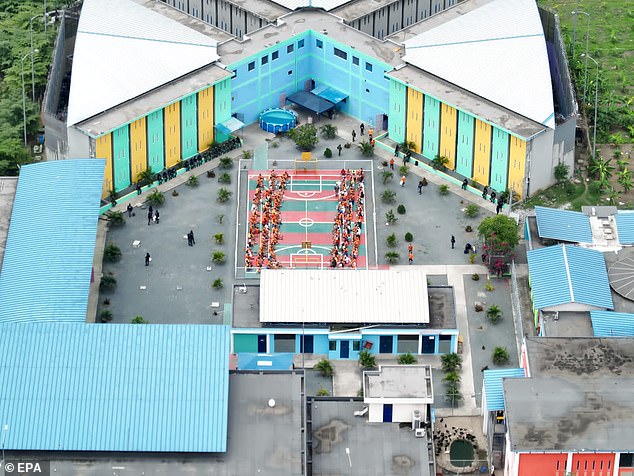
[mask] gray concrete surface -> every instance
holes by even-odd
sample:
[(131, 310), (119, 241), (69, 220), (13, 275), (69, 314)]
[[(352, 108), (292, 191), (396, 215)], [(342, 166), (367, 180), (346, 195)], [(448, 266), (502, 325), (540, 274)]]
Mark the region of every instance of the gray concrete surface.
[(1, 271), (5, 251), (6, 243), (10, 221), (18, 181), (18, 177), (0, 177), (0, 269)]

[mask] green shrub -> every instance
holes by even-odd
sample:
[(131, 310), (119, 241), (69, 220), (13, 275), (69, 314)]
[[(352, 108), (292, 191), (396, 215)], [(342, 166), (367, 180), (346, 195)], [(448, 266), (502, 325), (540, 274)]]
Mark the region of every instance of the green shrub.
[(449, 187), (445, 184), (441, 184), (438, 190), (441, 195), (447, 195), (449, 192)]
[(325, 397), (330, 395), (329, 391), (326, 389), (322, 387), (316, 392), (316, 396), (321, 397)]
[(402, 215), (406, 213), (406, 208), (403, 204), (399, 204), (397, 208), (397, 213)]
[(109, 224), (116, 227), (124, 225), (126, 222), (125, 223), (124, 212), (120, 211), (109, 210), (105, 215), (108, 220)]
[(331, 158), (333, 154), (331, 149), (330, 148), (326, 148), (324, 152), (324, 157), (327, 158)]
[(396, 246), (398, 242), (397, 238), (394, 232), (386, 238), (387, 245), (392, 248)]
[(213, 281), (212, 286), (215, 289), (219, 289), (223, 288), (223, 282), (221, 278), (217, 278)]
[(334, 370), (330, 361), (326, 359), (323, 359), (317, 363), (314, 368), (319, 371), (321, 372), (322, 376), (326, 377), (330, 377), (334, 374)]
[(132, 324), (149, 324), (149, 321), (145, 320), (141, 315), (136, 315), (131, 321)]
[(194, 175), (190, 175), (186, 182), (186, 185), (192, 187), (196, 187), (199, 185), (199, 181), (198, 177)]
[(495, 347), (492, 357), (493, 363), (496, 365), (504, 365), (508, 362), (510, 357), (508, 350), (504, 347)]
[(442, 370), (447, 373), (455, 371), (461, 368), (462, 364), (462, 358), (459, 354), (455, 353), (451, 353), (447, 354), (443, 354), (441, 357), (441, 362)]
[(436, 155), (434, 159), (432, 161), (432, 166), (436, 169), (441, 170), (439, 169), (444, 169), (449, 162), (449, 159), (446, 157), (438, 155)]
[(502, 311), (498, 305), (492, 305), (487, 309), (486, 314), (489, 319), (493, 323), (495, 324), (502, 316)]
[(393, 179), (393, 175), (395, 174), (389, 170), (385, 170), (381, 171), (382, 182), (385, 186), (387, 183), (387, 182)]
[(451, 371), (446, 373), (444, 378), (443, 379), (444, 382), (450, 385), (459, 383), (461, 379), (459, 375), (456, 371)]
[(413, 241), (413, 237), (412, 233), (408, 232), (405, 235), (405, 241), (409, 243), (411, 243)]
[(103, 323), (112, 321), (113, 317), (113, 316), (112, 312), (108, 309), (102, 309), (99, 315), (100, 321), (101, 322)]
[(319, 140), (317, 136), (317, 130), (315, 126), (311, 124), (304, 124), (290, 130), (288, 133), (288, 137), (293, 140), (298, 148), (303, 151), (309, 151), (314, 149)]
[[(477, 273), (473, 273), (471, 277), (473, 281), (478, 281), (480, 278), (479, 274)], [(474, 254), (471, 255), (475, 256)]]
[(122, 253), (119, 247), (114, 243), (108, 243), (104, 249), (104, 259), (109, 262), (116, 262), (120, 260), (122, 256)]
[(410, 168), (406, 165), (401, 165), (398, 170), (400, 175), (404, 175), (406, 176), (409, 174)]
[(403, 354), (398, 357), (398, 364), (403, 365), (409, 365), (417, 363), (417, 360), (415, 356), (408, 352), (408, 353)]
[(465, 207), (464, 212), (465, 216), (469, 217), (470, 218), (474, 218), (478, 216), (480, 212), (480, 207), (474, 204), (470, 204)]
[(394, 203), (396, 198), (396, 194), (394, 191), (388, 190), (384, 190), (381, 195), (381, 201), (384, 203)]
[(138, 182), (140, 186), (145, 186), (150, 184), (153, 183), (153, 174), (151, 170), (149, 169), (145, 169), (137, 174), (137, 182)]
[(368, 157), (372, 157), (374, 154), (374, 148), (369, 142), (363, 141), (361, 142), (360, 142), (358, 146), (362, 156)]
[(242, 157), (244, 160), (248, 160), (252, 158), (253, 156), (253, 151), (251, 150), (243, 150), (242, 153)]
[(224, 243), (224, 237), (223, 233), (217, 233), (214, 235), (214, 239), (216, 243), (216, 244), (221, 245)]
[(224, 184), (230, 184), (231, 182), (231, 176), (229, 173), (225, 172), (223, 172), (218, 178), (218, 182)]
[(463, 398), (462, 393), (461, 395), (459, 384), (451, 384), (447, 386), (446, 395), (445, 393), (446, 400), (455, 403), (461, 401)]
[[(469, 263), (471, 264), (475, 264), (476, 256), (476, 254), (474, 253), (470, 253), (469, 256)], [(479, 279), (479, 275), (478, 277), (477, 281)]]
[(117, 281), (115, 277), (111, 275), (105, 275), (101, 277), (99, 288), (100, 286), (100, 290), (106, 291), (115, 289), (117, 284)]
[(393, 210), (391, 209), (385, 214), (386, 220), (386, 224), (389, 225), (393, 225), (398, 219), (394, 214)]
[(146, 200), (149, 204), (155, 208), (163, 205), (165, 201), (165, 198), (164, 194), (157, 189), (155, 189), (147, 196)]
[(219, 265), (225, 263), (226, 259), (226, 256), (224, 252), (220, 251), (214, 251), (212, 254), (212, 258), (211, 258), (213, 263)]
[(493, 284), (491, 283), (490, 279), (487, 279), (487, 281), (485, 284), (485, 290), (489, 292), (492, 292), (495, 288)]
[(359, 363), (362, 367), (367, 368), (375, 368), (376, 366), (376, 360), (375, 356), (370, 353), (370, 352), (366, 350), (362, 350), (359, 354)]
[(324, 139), (334, 139), (336, 136), (337, 131), (337, 127), (331, 124), (324, 124), (326, 125), (320, 127), (319, 131), (321, 135)]
[(388, 263), (393, 264), (397, 263), (400, 259), (400, 255), (398, 252), (394, 251), (390, 251), (385, 254), (385, 258)]
[(229, 169), (233, 167), (233, 160), (229, 157), (223, 157), (219, 159), (219, 168), (224, 169)]
[(232, 195), (232, 192), (227, 189), (223, 187), (218, 190), (217, 197), (217, 201), (221, 203), (224, 203), (230, 200)]

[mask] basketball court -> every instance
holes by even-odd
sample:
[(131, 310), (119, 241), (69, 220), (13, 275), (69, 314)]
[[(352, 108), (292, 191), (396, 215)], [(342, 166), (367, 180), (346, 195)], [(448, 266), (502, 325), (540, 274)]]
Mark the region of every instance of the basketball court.
[[(325, 269), (331, 267), (333, 244), (333, 229), (340, 201), (335, 189), (342, 181), (341, 170), (364, 170), (363, 185), (357, 184), (357, 195), (362, 186), (366, 196), (361, 205), (356, 201), (354, 212), (354, 221), (359, 224), (358, 244), (355, 248), (355, 264), (342, 267), (364, 269), (376, 265), (376, 249), (373, 214), (374, 204), (372, 193), (372, 161), (345, 161), (328, 160), (324, 169), (316, 160), (305, 159), (275, 162), (275, 166), (265, 170), (241, 169), (241, 190), (246, 196), (239, 209), (238, 223), (244, 228), (238, 231), (236, 265), (236, 277), (259, 277), (258, 267)], [(262, 233), (253, 233), (249, 239), (250, 230), (262, 228), (262, 203), (255, 197), (259, 181), (266, 188), (273, 173), (273, 184), (282, 174), (286, 177), (284, 190), (280, 191), (281, 201), (276, 219), (279, 223), (277, 238), (273, 247), (266, 245), (268, 250), (274, 249), (274, 263), (256, 259), (262, 245)], [(359, 217), (359, 205), (364, 209)], [(266, 257), (267, 251), (259, 254)], [(368, 259), (373, 252), (373, 260)], [(253, 254), (248, 255), (248, 248)], [(368, 235), (373, 238), (369, 242)]]

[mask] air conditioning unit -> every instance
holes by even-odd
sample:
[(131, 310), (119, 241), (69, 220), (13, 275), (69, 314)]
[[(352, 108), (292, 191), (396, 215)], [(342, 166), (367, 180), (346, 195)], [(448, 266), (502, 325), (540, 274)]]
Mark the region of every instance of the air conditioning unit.
[(423, 428), (417, 428), (415, 431), (415, 437), (418, 438), (424, 438), (425, 436), (425, 429)]
[(421, 413), (418, 409), (413, 411), (412, 420), (412, 430), (416, 430), (422, 428), (422, 418)]

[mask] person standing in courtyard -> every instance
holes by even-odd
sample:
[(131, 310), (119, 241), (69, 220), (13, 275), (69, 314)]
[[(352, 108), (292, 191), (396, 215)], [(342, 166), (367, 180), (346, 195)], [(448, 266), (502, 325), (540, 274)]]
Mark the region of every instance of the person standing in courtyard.
[(159, 212), (160, 211), (156, 210), (154, 216), (154, 221), (157, 223), (155, 224), (159, 224), (160, 218)]
[(395, 163), (394, 158), (391, 158), (389, 164), (391, 170), (394, 170), (394, 165)]
[(410, 251), (408, 255), (409, 264), (412, 265), (413, 263), (414, 256), (412, 251)]
[(352, 130), (352, 142), (355, 142), (356, 136), (356, 131), (354, 130)]
[(495, 203), (496, 197), (497, 196), (495, 191), (493, 190), (492, 190), (490, 195), (490, 199), (491, 203)]
[(419, 180), (418, 187), (418, 191), (419, 195), (422, 195), (422, 189), (424, 185), (424, 182), (421, 180)]
[(399, 146), (397, 143), (394, 150), (394, 157), (398, 157), (399, 147)]
[(488, 186), (485, 185), (482, 192), (482, 198), (487, 199), (488, 190)]
[(465, 178), (462, 183), (462, 190), (467, 190), (468, 181), (469, 180)]
[(408, 246), (408, 253), (413, 253), (413, 244), (410, 243)]
[(148, 226), (150, 225), (153, 218), (153, 214), (151, 209), (149, 209), (148, 212)]
[(404, 187), (406, 182), (406, 178), (405, 175), (403, 175), (400, 180), (400, 183), (401, 187)]
[(498, 216), (501, 210), (502, 210), (503, 204), (502, 204), (499, 199), (498, 202), (496, 206), (496, 214), (498, 214)]
[(139, 182), (137, 182), (135, 186), (137, 194), (138, 195), (140, 195), (142, 192), (142, 190)]
[(151, 261), (151, 257), (149, 253), (150, 252), (146, 252), (145, 259), (145, 266), (149, 266), (149, 265)]
[(359, 127), (360, 129), (360, 135), (363, 136), (364, 134), (365, 126), (362, 122)]
[(343, 148), (341, 144), (338, 144), (337, 148), (338, 152), (338, 156), (341, 156), (342, 148)]
[(128, 217), (131, 217), (132, 215), (133, 208), (131, 204), (129, 202), (127, 206)]
[(453, 249), (455, 248), (455, 244), (456, 240), (454, 235), (451, 235), (451, 241), (450, 239), (451, 244), (451, 248)]

